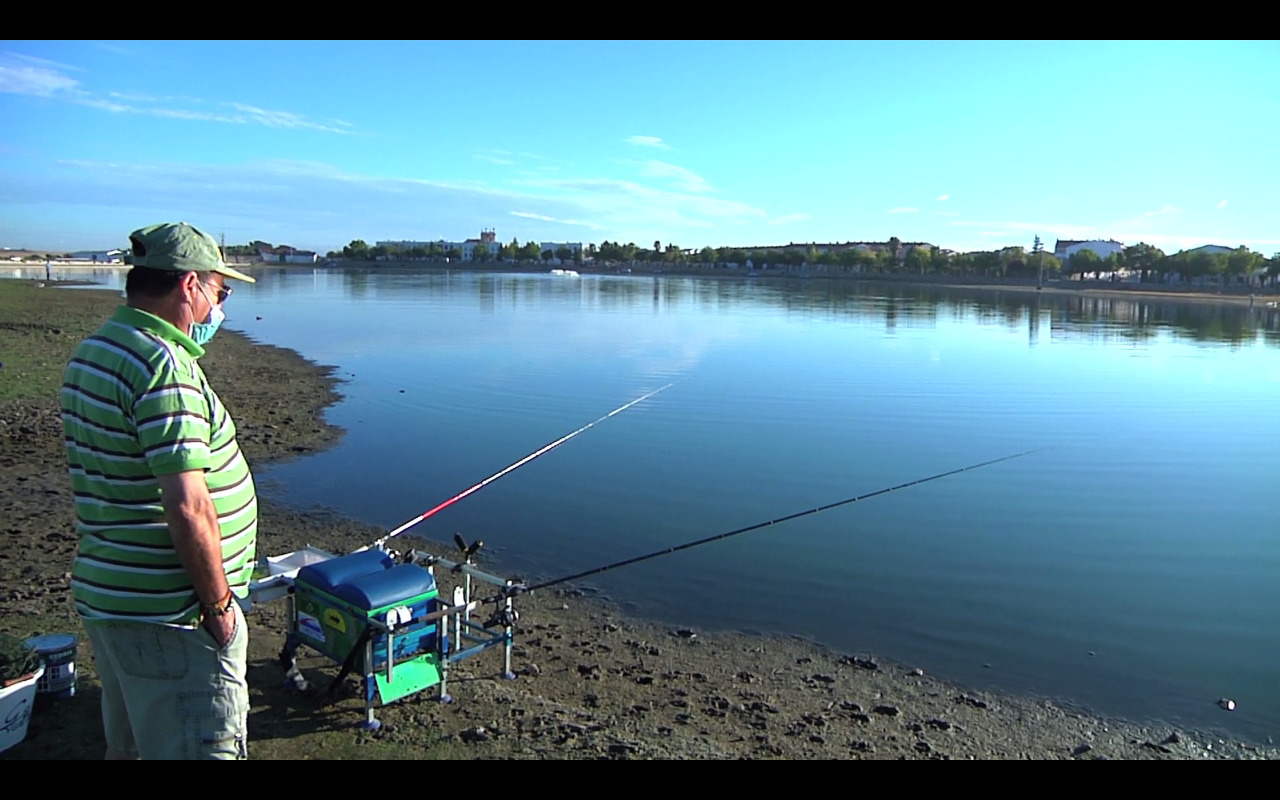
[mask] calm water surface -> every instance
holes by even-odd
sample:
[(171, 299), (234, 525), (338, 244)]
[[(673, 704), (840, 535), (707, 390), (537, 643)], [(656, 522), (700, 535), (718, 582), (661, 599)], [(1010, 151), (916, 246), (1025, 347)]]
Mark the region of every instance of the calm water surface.
[[(676, 624), (800, 634), (849, 652), (878, 654), (977, 686), (1063, 697), (1111, 714), (1225, 729), (1257, 740), (1280, 735), (1280, 542), (1275, 487), (1280, 471), (1280, 314), (1272, 309), (800, 281), (789, 283), (673, 278), (273, 270), (235, 292), (226, 325), (338, 368), (344, 399), (327, 416), (350, 433), (333, 450), (256, 472), (265, 490), (290, 503), (331, 507), (390, 529), (628, 401), (674, 381), (672, 388), (609, 419), (411, 529), (445, 543), (456, 532), (485, 541), (491, 567), (532, 580), (564, 575), (1032, 448), (1044, 451), (595, 576), (588, 583), (637, 613)], [(1218, 710), (1218, 697), (1236, 699), (1237, 712)], [(120, 286), (123, 274), (103, 270), (107, 284)]]

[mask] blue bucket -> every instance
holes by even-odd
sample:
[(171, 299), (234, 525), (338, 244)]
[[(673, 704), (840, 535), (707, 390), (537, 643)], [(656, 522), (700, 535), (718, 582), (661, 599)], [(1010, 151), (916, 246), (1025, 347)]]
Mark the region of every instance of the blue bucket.
[(77, 638), (72, 634), (49, 634), (26, 639), (25, 644), (39, 654), (45, 665), (44, 673), (37, 683), (37, 695), (47, 695), (57, 698), (66, 698), (74, 696), (76, 685), (75, 657), (77, 650)]

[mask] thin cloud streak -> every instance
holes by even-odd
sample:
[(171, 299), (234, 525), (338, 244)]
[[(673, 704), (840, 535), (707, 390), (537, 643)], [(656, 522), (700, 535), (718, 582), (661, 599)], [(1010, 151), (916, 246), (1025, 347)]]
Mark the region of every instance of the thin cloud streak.
[(669, 150), (672, 149), (661, 138), (654, 136), (638, 135), (627, 137), (624, 141), (630, 144)]
[[(142, 94), (111, 91), (103, 97), (81, 89), (79, 81), (60, 71), (71, 67), (42, 59), (7, 52), (0, 55), (0, 93), (4, 93), (53, 98), (112, 113), (124, 113), (165, 118), (237, 124), (255, 124), (276, 128), (315, 130), (346, 135), (353, 133), (351, 123), (340, 120), (318, 122), (298, 113), (266, 109), (242, 102), (227, 102), (220, 104), (235, 113), (196, 111), (181, 108), (141, 106), (134, 103), (172, 102), (175, 98), (159, 98)], [(32, 66), (18, 61), (36, 62), (42, 65)], [(58, 70), (42, 64), (57, 65)]]
[(768, 221), (770, 225), (778, 225), (810, 219), (810, 215), (806, 213), (794, 213), (777, 217)]
[(42, 67), (7, 65), (0, 64), (0, 93), (6, 93), (45, 97), (55, 97), (58, 93), (73, 90), (79, 85), (78, 81), (55, 70)]
[(529, 212), (511, 211), (511, 215), (519, 217), (562, 224), (588, 227), (594, 229), (598, 229), (601, 227), (594, 223), (568, 219), (560, 219), (553, 217)]

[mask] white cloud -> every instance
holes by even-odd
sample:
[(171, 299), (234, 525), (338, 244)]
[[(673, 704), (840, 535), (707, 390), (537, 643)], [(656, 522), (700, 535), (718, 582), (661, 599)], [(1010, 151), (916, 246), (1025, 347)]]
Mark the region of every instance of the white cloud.
[(575, 220), (563, 219), (558, 219), (554, 217), (528, 212), (511, 211), (511, 215), (519, 217), (571, 225), (585, 226), (594, 229), (599, 229), (600, 226), (594, 223)]
[[(98, 231), (91, 220), (180, 215), (195, 223), (226, 230), (228, 240), (257, 238), (325, 251), (353, 239), (454, 239), (472, 235), (481, 226), (506, 226), (522, 238), (539, 235), (537, 226), (582, 226), (598, 238), (686, 243), (691, 239), (729, 240), (735, 227), (763, 226), (771, 217), (760, 208), (717, 195), (605, 178), (511, 177), (504, 186), (433, 179), (427, 176), (385, 177), (353, 172), (323, 163), (289, 160), (273, 160), (227, 165), (192, 163), (133, 164), (104, 161), (51, 162), (38, 179), (33, 174), (0, 172), (0, 208), (48, 207), (47, 231), (70, 231), (85, 238), (114, 235), (115, 221)], [(147, 185), (148, 192), (120, 196), (119, 185)]]
[(55, 70), (43, 67), (8, 64), (0, 64), (0, 93), (8, 93), (50, 97), (57, 93), (76, 89), (79, 82)]
[(1220, 209), (1224, 208), (1227, 204), (1228, 201), (1224, 199), (1217, 205), (1217, 208)]
[(938, 201), (946, 201), (950, 198), (948, 194), (942, 194), (935, 199)]
[[(343, 134), (350, 134), (351, 123), (340, 120), (320, 122), (292, 112), (270, 110), (247, 104), (234, 102), (220, 104), (235, 113), (219, 113), (172, 107), (139, 106), (135, 103), (172, 103), (176, 98), (163, 98), (137, 93), (109, 92), (103, 97), (81, 89), (79, 81), (48, 65), (66, 69), (74, 68), (43, 59), (6, 52), (0, 54), (0, 93), (6, 93), (58, 98), (84, 106), (114, 113), (126, 113), (177, 119), (242, 124), (258, 124), (270, 127), (307, 129)], [(187, 102), (201, 102), (190, 98), (181, 98)]]
[(129, 102), (170, 102), (176, 99), (172, 97), (157, 97), (149, 95), (137, 93), (124, 93), (112, 91), (108, 93), (109, 97)]
[(0, 52), (0, 57), (7, 61), (11, 61), (16, 60), (24, 63), (33, 64), (37, 66), (59, 70), (82, 71), (83, 68), (65, 63), (39, 57), (8, 51)]
[(654, 177), (671, 178), (678, 187), (687, 191), (696, 192), (707, 192), (714, 191), (706, 180), (689, 169), (658, 160), (651, 160), (640, 163), (642, 174), (648, 177)]
[(661, 138), (653, 136), (639, 135), (634, 135), (623, 140), (628, 143), (643, 146), (653, 147), (663, 149), (672, 149)]
[(914, 213), (918, 212), (918, 208), (910, 207), (900, 207), (896, 208), (888, 209), (887, 213), (891, 214), (908, 213)]
[(86, 97), (81, 97), (74, 100), (78, 104), (115, 113), (121, 113), (135, 110), (130, 106), (109, 100)]
[(939, 215), (947, 217), (955, 217), (959, 216), (959, 212), (944, 211), (935, 212)]
[(330, 125), (311, 121), (302, 115), (291, 112), (268, 110), (254, 106), (241, 103), (232, 102), (223, 104), (234, 109), (247, 117), (245, 121), (258, 123), (270, 127), (303, 128), (345, 134), (350, 132)]
[(769, 224), (773, 225), (784, 224), (809, 219), (810, 215), (806, 213), (795, 213), (784, 215), (769, 220)]
[[(324, 123), (313, 121), (302, 115), (291, 112), (266, 110), (255, 106), (233, 102), (220, 104), (234, 112), (199, 111), (180, 108), (164, 108), (142, 107), (89, 96), (84, 92), (70, 99), (78, 104), (115, 113), (127, 113), (164, 118), (234, 124), (260, 124), (268, 127), (308, 129), (341, 134), (350, 134), (351, 124), (340, 120)], [(119, 96), (118, 92), (108, 96)]]
[(628, 181), (602, 178), (560, 179), (513, 180), (515, 185), (544, 190), (544, 199), (570, 203), (583, 210), (581, 216), (595, 221), (604, 229), (623, 232), (626, 236), (648, 229), (707, 228), (725, 224), (736, 224), (767, 219), (767, 213), (746, 203), (713, 197), (701, 192), (684, 192), (659, 189)]
[(509, 159), (506, 159), (486, 154), (475, 154), (473, 157), (477, 159), (500, 165), (513, 165), (515, 162)]
[(94, 42), (94, 46), (107, 51), (121, 55), (127, 55), (131, 56), (135, 54), (133, 50), (112, 43)]
[(1181, 210), (1166, 203), (1159, 210), (1143, 212), (1140, 216), (1142, 219), (1146, 219), (1158, 216), (1163, 216), (1181, 213)]

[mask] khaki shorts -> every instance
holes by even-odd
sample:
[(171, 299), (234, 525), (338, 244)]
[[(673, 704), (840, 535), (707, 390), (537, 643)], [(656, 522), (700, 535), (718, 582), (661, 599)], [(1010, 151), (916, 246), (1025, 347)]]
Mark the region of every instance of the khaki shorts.
[(84, 620), (102, 687), (102, 712), (107, 746), (117, 754), (145, 759), (247, 759), (248, 690), (246, 680), (248, 631), (240, 605), (232, 603), (237, 628), (226, 648), (219, 648), (212, 636), (202, 627), (190, 630), (156, 624), (110, 620)]

